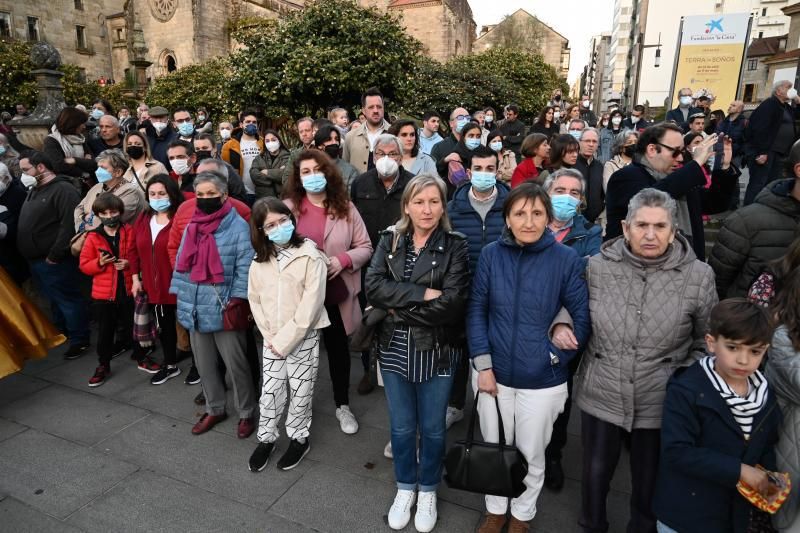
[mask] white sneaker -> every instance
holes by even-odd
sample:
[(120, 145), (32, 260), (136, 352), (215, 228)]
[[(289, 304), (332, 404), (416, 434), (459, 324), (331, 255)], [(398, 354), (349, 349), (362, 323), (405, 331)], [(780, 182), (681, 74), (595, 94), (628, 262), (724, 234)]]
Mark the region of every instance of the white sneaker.
[(359, 427), (355, 417), (351, 411), (348, 405), (343, 405), (336, 409), (336, 417), (340, 424), (340, 430), (346, 434), (354, 434), (358, 431)]
[(385, 447), (383, 453), (384, 457), (388, 459), (393, 459), (392, 444), (390, 440)]
[(415, 517), (415, 527), (418, 532), (425, 533), (432, 531), (437, 521), (437, 495), (435, 491), (419, 492), (419, 495)]
[(388, 514), (388, 524), (391, 529), (396, 530), (400, 530), (404, 529), (410, 520), (411, 516), (411, 508), (414, 504), (416, 493), (412, 490), (406, 490), (398, 489), (396, 496)]
[(446, 426), (446, 430), (449, 430), (452, 425), (457, 422), (462, 420), (464, 418), (463, 409), (459, 409), (452, 407), (447, 407), (446, 414), (446, 421), (445, 419)]

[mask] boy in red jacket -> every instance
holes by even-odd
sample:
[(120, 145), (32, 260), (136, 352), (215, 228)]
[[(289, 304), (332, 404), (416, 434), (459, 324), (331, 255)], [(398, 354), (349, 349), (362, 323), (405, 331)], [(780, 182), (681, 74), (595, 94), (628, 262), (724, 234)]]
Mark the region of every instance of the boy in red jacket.
[[(80, 255), (80, 268), (83, 273), (92, 277), (92, 298), (97, 317), (98, 329), (97, 350), (99, 365), (88, 383), (90, 387), (101, 386), (110, 375), (110, 361), (115, 350), (115, 334), (119, 321), (124, 325), (120, 330), (126, 338), (117, 340), (116, 345), (130, 345), (132, 335), (133, 305), (129, 259), (131, 247), (134, 243), (133, 233), (129, 226), (120, 221), (125, 208), (123, 201), (112, 193), (103, 193), (97, 197), (92, 206), (93, 213), (101, 220), (101, 225), (95, 230), (89, 232)], [(139, 364), (139, 368), (152, 373), (157, 372), (159, 368), (150, 368), (155, 364), (145, 357)]]

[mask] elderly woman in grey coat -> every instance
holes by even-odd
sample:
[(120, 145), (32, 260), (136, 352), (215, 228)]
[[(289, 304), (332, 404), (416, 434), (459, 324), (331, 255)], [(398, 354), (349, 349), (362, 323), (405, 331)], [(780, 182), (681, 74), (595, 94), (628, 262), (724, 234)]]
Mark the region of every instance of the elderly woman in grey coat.
[(702, 354), (708, 316), (717, 299), (713, 272), (708, 265), (696, 259), (691, 244), (677, 229), (677, 204), (667, 193), (653, 189), (644, 189), (631, 199), (623, 226), (623, 235), (604, 244), (600, 254), (589, 258), (586, 275), (589, 288), (592, 334), (574, 381), (575, 404), (582, 410), (583, 470), (581, 525), (584, 532), (607, 532), (606, 502), (609, 486), (619, 459), (623, 437), (629, 435), (632, 484), (630, 520), (627, 531), (656, 533), (656, 520), (651, 506), (658, 467), (662, 407), (668, 379), (676, 368), (689, 365)]

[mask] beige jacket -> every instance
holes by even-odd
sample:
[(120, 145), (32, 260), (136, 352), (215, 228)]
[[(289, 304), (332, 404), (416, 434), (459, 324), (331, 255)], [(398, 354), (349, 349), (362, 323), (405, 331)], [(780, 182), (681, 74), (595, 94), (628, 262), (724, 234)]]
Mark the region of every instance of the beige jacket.
[[(349, 131), (345, 138), (343, 149), (342, 158), (353, 166), (362, 174), (368, 170), (369, 155), (372, 150), (367, 133), (366, 124)], [(379, 134), (387, 131), (390, 126), (389, 122), (384, 120), (380, 128)]]
[(248, 297), (255, 322), (266, 341), (272, 345), (275, 351), (285, 357), (293, 352), (311, 329), (321, 329), (331, 324), (324, 306), (327, 278), (326, 257), (318, 251), (314, 242), (308, 239), (298, 248), (294, 249), (294, 255), (283, 269), (279, 271), (277, 259), (272, 256), (268, 262), (252, 262), (249, 272)]
[(77, 206), (74, 211), (74, 220), (76, 231), (81, 231), (81, 223), (85, 222), (83, 230), (94, 229), (100, 225), (100, 220), (92, 213), (92, 205), (97, 197), (104, 192), (110, 192), (121, 199), (124, 204), (124, 212), (121, 218), (123, 223), (131, 224), (145, 208), (147, 204), (141, 187), (135, 182), (128, 181), (123, 178), (114, 188), (108, 189), (101, 183), (95, 184)]
[(123, 176), (125, 180), (135, 183), (138, 181), (138, 183), (142, 189), (146, 189), (147, 181), (152, 177), (161, 174), (168, 174), (168, 171), (162, 163), (156, 160), (150, 160), (146, 161), (144, 170), (137, 174), (131, 165)]
[(516, 157), (512, 151), (504, 149), (499, 159), (498, 172), (498, 178), (506, 184), (510, 184), (510, 182), (517, 164)]

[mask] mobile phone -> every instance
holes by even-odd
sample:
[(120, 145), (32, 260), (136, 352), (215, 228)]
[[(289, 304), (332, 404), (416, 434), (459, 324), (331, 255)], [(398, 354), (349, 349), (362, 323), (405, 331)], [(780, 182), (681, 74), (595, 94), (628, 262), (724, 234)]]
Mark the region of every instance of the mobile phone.
[(714, 145), (714, 160), (713, 165), (711, 171), (715, 170), (720, 169), (724, 158), (724, 147), (725, 135), (719, 134), (716, 142)]
[(112, 252), (106, 249), (102, 249), (103, 248), (99, 249), (99, 251), (103, 256), (107, 257), (111, 257), (113, 256)]

